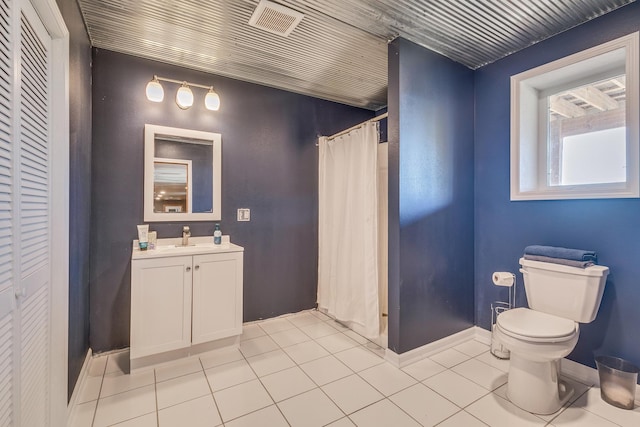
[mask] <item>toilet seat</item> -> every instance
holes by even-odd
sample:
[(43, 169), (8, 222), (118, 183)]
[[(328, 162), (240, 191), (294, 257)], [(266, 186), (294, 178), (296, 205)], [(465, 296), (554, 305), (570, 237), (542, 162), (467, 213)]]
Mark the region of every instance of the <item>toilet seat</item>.
[(517, 308), (503, 312), (497, 318), (497, 325), (504, 334), (520, 340), (532, 342), (560, 342), (572, 339), (578, 332), (578, 324), (572, 320), (525, 308)]

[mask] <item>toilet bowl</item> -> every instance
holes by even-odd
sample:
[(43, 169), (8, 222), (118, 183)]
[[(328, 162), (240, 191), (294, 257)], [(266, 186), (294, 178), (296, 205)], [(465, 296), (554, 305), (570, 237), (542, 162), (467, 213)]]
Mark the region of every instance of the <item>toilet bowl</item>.
[(553, 414), (573, 395), (573, 389), (559, 379), (560, 360), (568, 355), (576, 346), (579, 336), (579, 323), (589, 323), (595, 319), (600, 304), (609, 269), (603, 266), (594, 266), (583, 268), (529, 260), (520, 259), (529, 308), (517, 308), (504, 312), (497, 317), (495, 330), (496, 338), (511, 352), (507, 388), (507, 396), (512, 403), (526, 411), (538, 414)]
[(579, 337), (579, 325), (574, 321), (524, 308), (518, 308), (503, 313), (498, 317), (495, 332), (498, 339), (511, 353), (507, 391), (508, 399), (517, 406), (530, 412), (540, 414), (550, 414), (556, 412), (572, 395), (574, 390), (559, 378), (559, 361), (573, 350)]

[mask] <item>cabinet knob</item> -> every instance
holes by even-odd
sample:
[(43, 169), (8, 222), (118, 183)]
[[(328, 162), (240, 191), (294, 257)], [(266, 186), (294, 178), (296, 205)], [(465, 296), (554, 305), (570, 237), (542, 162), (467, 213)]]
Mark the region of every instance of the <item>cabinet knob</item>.
[(191, 267), (187, 266), (189, 267), (186, 267), (186, 271), (189, 272), (191, 271)]
[(199, 265), (196, 265), (195, 268), (195, 270), (199, 270), (200, 266), (199, 268)]

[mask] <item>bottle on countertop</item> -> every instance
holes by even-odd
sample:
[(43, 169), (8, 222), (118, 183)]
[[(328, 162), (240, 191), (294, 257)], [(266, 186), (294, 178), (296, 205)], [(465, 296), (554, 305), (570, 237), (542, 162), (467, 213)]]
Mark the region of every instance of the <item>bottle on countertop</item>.
[(218, 223), (215, 224), (215, 229), (213, 234), (214, 238), (214, 244), (219, 245), (221, 244), (222, 233), (220, 228), (220, 224)]

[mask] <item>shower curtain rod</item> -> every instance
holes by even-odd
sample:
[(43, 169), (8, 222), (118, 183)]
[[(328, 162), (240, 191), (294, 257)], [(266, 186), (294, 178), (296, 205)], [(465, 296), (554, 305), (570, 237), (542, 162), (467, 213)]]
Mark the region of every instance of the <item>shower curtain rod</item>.
[(339, 136), (343, 135), (353, 130), (358, 128), (367, 123), (379, 121), (388, 117), (388, 112), (387, 112), (368, 120), (342, 131), (328, 137), (328, 139), (334, 139)]

